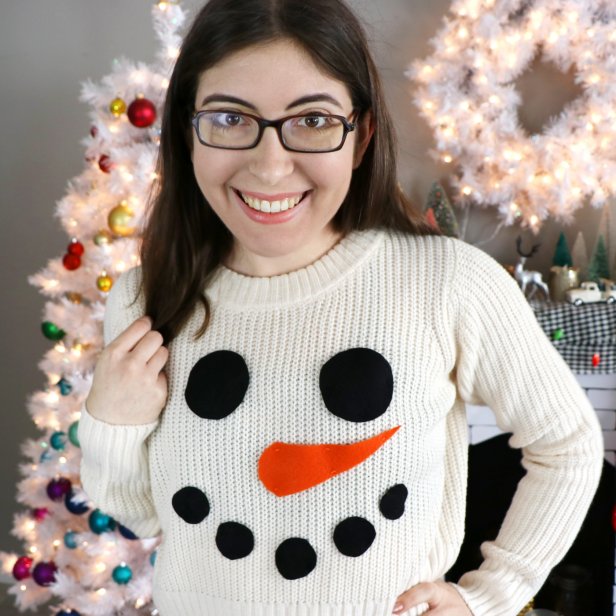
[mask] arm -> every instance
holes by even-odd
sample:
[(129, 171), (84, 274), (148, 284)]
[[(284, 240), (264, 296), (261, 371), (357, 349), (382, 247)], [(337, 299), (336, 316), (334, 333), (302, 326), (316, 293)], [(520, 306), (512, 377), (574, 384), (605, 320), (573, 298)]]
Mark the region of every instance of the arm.
[(514, 616), (541, 587), (550, 571), (563, 557), (575, 539), (597, 487), (602, 467), (603, 449), (601, 430), (594, 410), (568, 367), (542, 331), (516, 283), (496, 261), (474, 247), (457, 242), (457, 271), (453, 284), (452, 302), (456, 307), (457, 354), (456, 378), (460, 397), (466, 402), (487, 404), (494, 411), (499, 428), (512, 434), (510, 446), (522, 449), (526, 474), (519, 483), (510, 507), (496, 539), (484, 543), (481, 548), (484, 561), (478, 570), (466, 573), (455, 585), (475, 616)]
[[(107, 423), (92, 416), (83, 403), (78, 429), (78, 437), (81, 445), (82, 455), (80, 472), (82, 487), (92, 502), (103, 511), (119, 521), (140, 538), (153, 537), (160, 533), (160, 526), (152, 500), (149, 470), (148, 437), (157, 427), (159, 420), (140, 425), (119, 425)], [(105, 347), (133, 322), (143, 315), (143, 304), (138, 300), (135, 304), (130, 305), (136, 294), (139, 277), (137, 269), (133, 269), (119, 277), (107, 298), (103, 330)]]

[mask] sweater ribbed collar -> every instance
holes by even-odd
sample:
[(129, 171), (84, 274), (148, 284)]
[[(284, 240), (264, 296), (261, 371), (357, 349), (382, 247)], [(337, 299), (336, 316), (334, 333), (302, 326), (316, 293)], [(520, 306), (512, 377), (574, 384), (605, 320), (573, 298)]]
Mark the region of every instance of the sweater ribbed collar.
[(236, 305), (248, 309), (259, 306), (281, 306), (309, 299), (331, 288), (369, 261), (384, 237), (384, 231), (379, 229), (369, 229), (349, 232), (325, 254), (308, 266), (283, 274), (265, 277), (252, 277), (235, 272), (223, 265), (219, 266), (214, 279), (207, 288), (207, 295), (215, 304)]

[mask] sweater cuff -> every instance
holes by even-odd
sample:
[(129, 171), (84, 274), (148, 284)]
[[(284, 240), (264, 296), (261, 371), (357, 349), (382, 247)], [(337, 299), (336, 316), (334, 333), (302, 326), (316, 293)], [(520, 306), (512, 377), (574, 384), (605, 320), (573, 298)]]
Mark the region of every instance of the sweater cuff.
[(469, 608), (473, 616), (516, 616), (533, 597), (541, 585), (541, 581), (537, 584), (530, 585), (511, 573), (496, 572), (481, 569), (469, 572), (462, 576), (457, 584), (451, 583), (459, 593)]
[(117, 480), (124, 481), (132, 479), (141, 479), (141, 476), (131, 477), (130, 472), (133, 468), (138, 475), (147, 463), (143, 458), (144, 454), (143, 444), (160, 423), (159, 419), (151, 423), (139, 425), (119, 425), (107, 423), (92, 416), (88, 411), (84, 402), (81, 408), (81, 415), (78, 426), (78, 438), (82, 451), (82, 459), (90, 466), (99, 468), (109, 480)]

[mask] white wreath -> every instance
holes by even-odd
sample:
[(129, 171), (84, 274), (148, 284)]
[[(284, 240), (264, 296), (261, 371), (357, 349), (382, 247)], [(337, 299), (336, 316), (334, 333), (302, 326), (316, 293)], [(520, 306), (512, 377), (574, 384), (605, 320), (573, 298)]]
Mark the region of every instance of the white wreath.
[[(418, 84), (415, 103), (434, 131), (438, 151), (432, 153), (445, 162), (459, 165), (460, 173), (452, 181), (463, 203), (497, 207), (507, 225), (517, 220), (536, 231), (540, 222), (550, 215), (566, 223), (588, 197), (594, 207), (602, 206), (611, 195), (616, 194), (616, 1), (608, 0), (458, 0), (452, 3), (453, 18), (446, 17), (444, 25), (432, 41), (434, 52), (427, 60), (414, 62), (406, 74)], [(577, 81), (586, 92), (567, 106), (542, 134), (528, 136), (518, 123), (517, 110), (522, 100), (512, 82), (523, 73), (541, 48), (545, 57), (566, 72), (575, 63)]]

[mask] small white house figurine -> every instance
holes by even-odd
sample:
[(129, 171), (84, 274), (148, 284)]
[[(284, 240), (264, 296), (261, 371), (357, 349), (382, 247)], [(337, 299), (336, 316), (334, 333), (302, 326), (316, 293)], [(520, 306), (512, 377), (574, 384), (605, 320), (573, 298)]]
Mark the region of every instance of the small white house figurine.
[(606, 302), (610, 304), (616, 302), (616, 286), (613, 281), (607, 280), (602, 280), (605, 284), (605, 291), (601, 290), (597, 282), (591, 281), (583, 282), (579, 288), (571, 289), (566, 292), (566, 300), (577, 306), (588, 303)]

